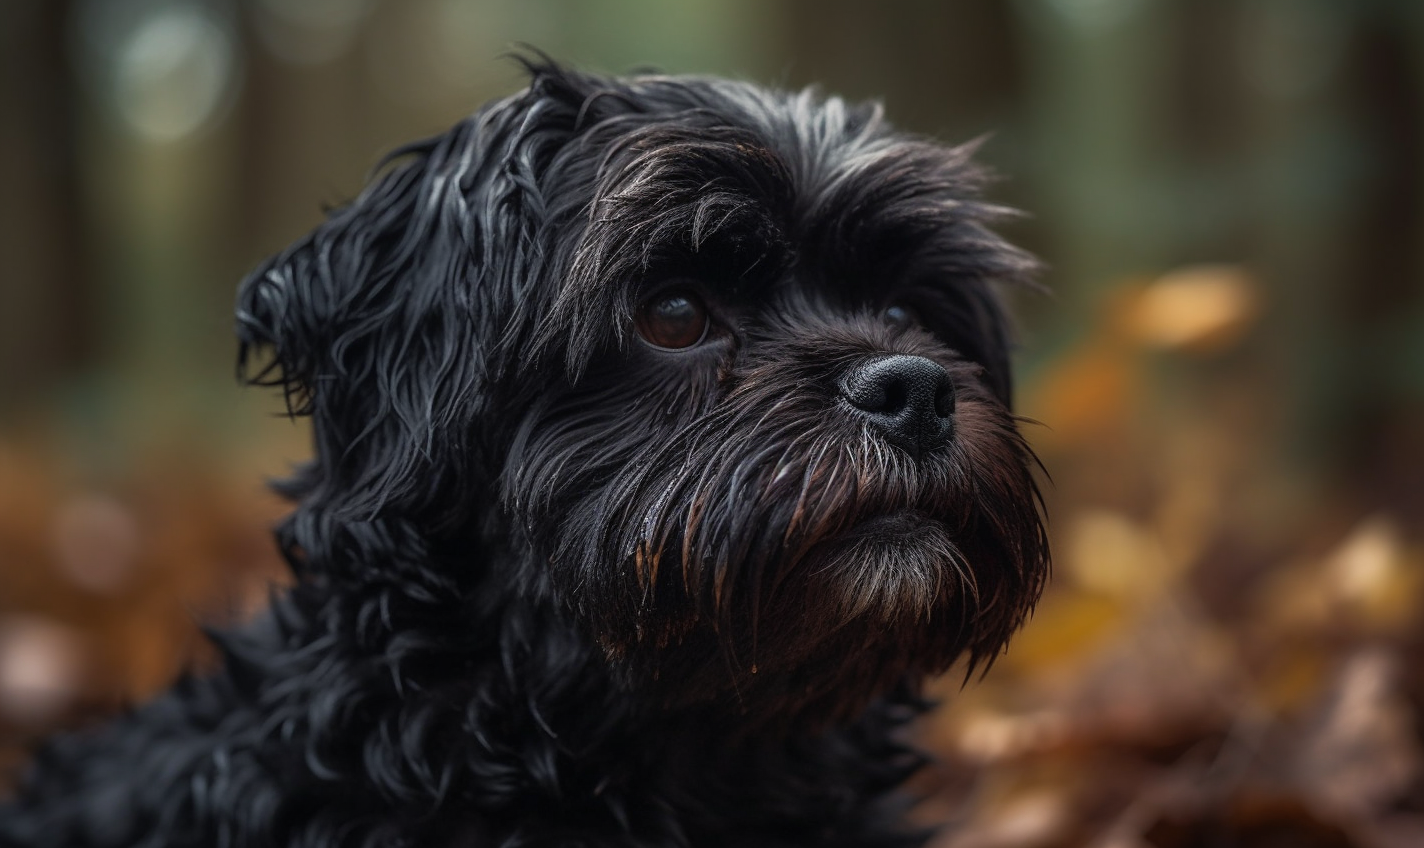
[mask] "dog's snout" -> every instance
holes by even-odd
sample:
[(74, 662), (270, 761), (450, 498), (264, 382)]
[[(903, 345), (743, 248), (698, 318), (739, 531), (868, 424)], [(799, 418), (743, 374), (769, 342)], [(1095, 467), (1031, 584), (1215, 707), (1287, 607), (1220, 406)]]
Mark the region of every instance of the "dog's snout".
[(953, 431), (954, 386), (946, 369), (924, 356), (890, 355), (863, 361), (850, 368), (840, 380), (841, 396), (888, 439), (916, 455), (947, 443)]

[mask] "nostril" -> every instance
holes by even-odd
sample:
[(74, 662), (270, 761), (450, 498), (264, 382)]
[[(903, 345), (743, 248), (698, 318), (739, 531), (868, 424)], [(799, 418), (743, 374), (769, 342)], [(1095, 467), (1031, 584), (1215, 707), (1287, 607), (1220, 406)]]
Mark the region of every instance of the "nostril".
[(885, 385), (866, 379), (861, 379), (859, 375), (853, 375), (842, 384), (842, 394), (853, 406), (868, 412), (881, 412), (888, 403), (888, 397), (889, 393)]
[(849, 381), (842, 391), (847, 400), (854, 406), (866, 412), (885, 414), (894, 414), (900, 411), (906, 406), (909, 394), (904, 383), (893, 375), (884, 379), (872, 374), (862, 379)]
[(841, 393), (852, 406), (869, 413), (892, 414), (900, 410), (906, 403), (908, 392), (903, 380), (892, 370), (877, 366), (878, 361), (851, 370), (841, 381)]
[(889, 414), (896, 414), (907, 406), (909, 398), (909, 393), (905, 384), (899, 380), (893, 380), (885, 387), (884, 394), (885, 399), (882, 407), (879, 411)]
[(939, 418), (949, 418), (953, 413), (955, 405), (954, 386), (947, 372), (943, 372), (943, 378), (937, 383), (934, 404), (934, 411)]

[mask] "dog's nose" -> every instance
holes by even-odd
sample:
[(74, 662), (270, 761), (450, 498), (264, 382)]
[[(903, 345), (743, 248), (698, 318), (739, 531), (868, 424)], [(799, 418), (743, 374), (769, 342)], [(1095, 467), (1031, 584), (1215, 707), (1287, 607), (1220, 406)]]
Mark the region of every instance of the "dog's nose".
[(841, 380), (839, 386), (842, 397), (863, 415), (888, 439), (916, 456), (948, 443), (953, 431), (952, 417), (955, 403), (953, 382), (945, 368), (925, 357), (905, 355), (890, 355), (863, 361), (850, 368)]

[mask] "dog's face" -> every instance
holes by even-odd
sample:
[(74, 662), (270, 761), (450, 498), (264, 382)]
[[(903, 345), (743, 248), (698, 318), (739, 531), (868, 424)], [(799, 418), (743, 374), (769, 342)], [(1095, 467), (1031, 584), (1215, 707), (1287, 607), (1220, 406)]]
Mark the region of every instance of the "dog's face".
[(1033, 263), (983, 226), (996, 211), (975, 199), (981, 179), (965, 148), (947, 149), (891, 133), (875, 109), (717, 80), (658, 78), (613, 81), (536, 67), (530, 90), (490, 106), (445, 135), (424, 143), (319, 229), (253, 274), (239, 297), (243, 345), (275, 348), (273, 377), (314, 421), (318, 458), (292, 489), (302, 503), (284, 533), (295, 566), (333, 580), (403, 579), (431, 593), (496, 586), (571, 614), (630, 691), (658, 708), (721, 704), (745, 715), (831, 717), (852, 713), (900, 681), (942, 671), (963, 654), (977, 663), (996, 655), (1038, 597), (1049, 560), (1027, 450), (1010, 415), (1006, 331), (992, 284), (1023, 278)]

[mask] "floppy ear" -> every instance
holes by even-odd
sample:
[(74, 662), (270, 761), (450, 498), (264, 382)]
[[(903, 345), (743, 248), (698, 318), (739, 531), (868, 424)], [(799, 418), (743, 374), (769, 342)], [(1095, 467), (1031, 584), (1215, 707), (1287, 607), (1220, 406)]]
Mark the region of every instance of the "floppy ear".
[(282, 387), (291, 413), (312, 418), (316, 457), (305, 470), (279, 487), (300, 505), (281, 532), (288, 557), (296, 570), (335, 573), (361, 562), (374, 563), (386, 548), (395, 559), (410, 562), (421, 555), (419, 544), (458, 515), (469, 516), (473, 501), (494, 488), (471, 480), (481, 463), (477, 422), (488, 386), (489, 353), (509, 315), (497, 305), (516, 302), (510, 291), (526, 279), (535, 256), (532, 235), (540, 206), (530, 157), (520, 157), (529, 92), (495, 104), (441, 136), (400, 149), (387, 158), (385, 170), (352, 202), (336, 210), (312, 232), (253, 271), (241, 285), (238, 297), (239, 374), (249, 383)]

